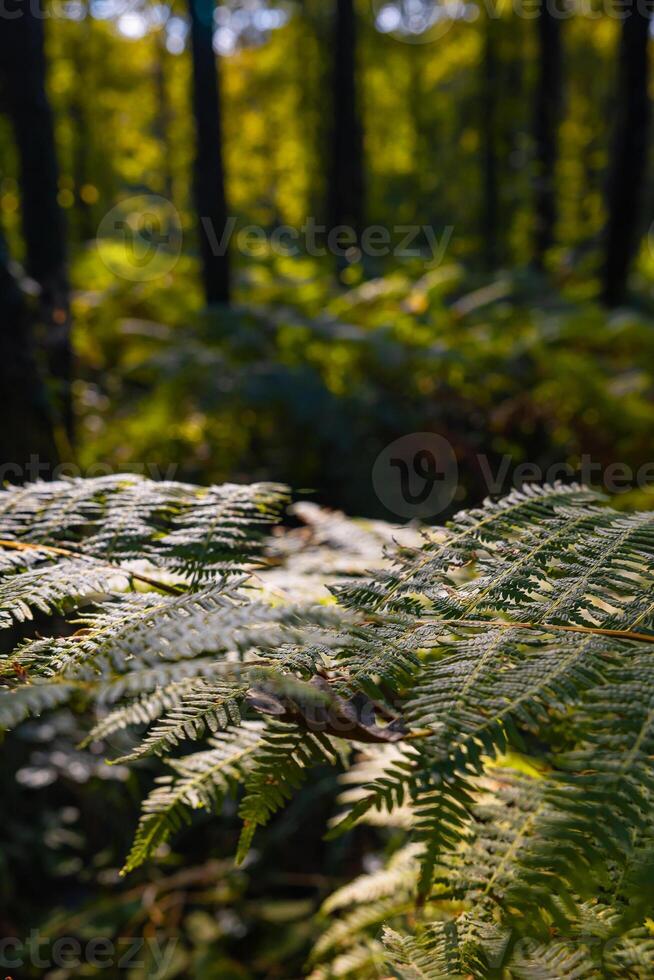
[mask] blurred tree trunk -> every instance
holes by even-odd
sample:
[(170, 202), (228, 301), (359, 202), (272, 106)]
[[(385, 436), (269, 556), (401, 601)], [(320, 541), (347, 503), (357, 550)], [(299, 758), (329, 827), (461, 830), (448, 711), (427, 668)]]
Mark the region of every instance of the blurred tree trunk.
[(640, 221), (647, 161), (649, 125), (651, 112), (648, 92), (649, 66), (648, 50), (650, 34), (651, 12), (649, 5), (644, 11), (635, 3), (627, 12), (623, 22), (619, 53), (617, 96), (617, 113), (607, 198), (608, 218), (606, 233), (606, 254), (603, 279), (603, 300), (608, 307), (619, 305), (625, 298), (630, 267), (636, 252), (641, 232)]
[(357, 27), (354, 0), (336, 0), (333, 36), (333, 54), (331, 92), (332, 108), (332, 122), (330, 136), (330, 153), (327, 200), (327, 220), (329, 228), (345, 225), (353, 228), (359, 238), (364, 227), (365, 217), (364, 145), (363, 128), (358, 101), (357, 70)]
[(302, 79), (300, 113), (305, 122), (305, 139), (309, 142), (312, 167), (312, 177), (307, 205), (310, 214), (326, 221), (325, 213), (328, 182), (328, 169), (325, 165), (325, 149), (329, 143), (331, 129), (328, 115), (324, 110), (324, 93), (330, 89), (331, 71), (331, 54), (325, 41), (331, 22), (331, 12), (321, 0), (299, 0), (299, 9), (307, 36), (305, 44), (297, 45), (295, 53), (298, 63), (298, 78)]
[(155, 52), (154, 79), (156, 99), (155, 134), (161, 149), (163, 195), (173, 203), (173, 182), (170, 155), (170, 135), (172, 115), (167, 85), (167, 79), (168, 59), (163, 32), (156, 32), (154, 38)]
[(81, 241), (88, 241), (94, 238), (97, 230), (93, 217), (93, 210), (84, 194), (84, 187), (91, 183), (90, 172), (90, 122), (86, 108), (92, 93), (89, 90), (89, 55), (91, 42), (90, 13), (85, 11), (80, 27), (80, 33), (71, 44), (70, 51), (74, 82), (69, 108), (72, 131), (72, 171), (76, 211), (78, 220), (77, 230)]
[(13, 125), (20, 161), (20, 181), (23, 232), (25, 241), (27, 274), (39, 285), (40, 315), (49, 370), (54, 389), (56, 413), (64, 432), (72, 436), (73, 423), (71, 398), (72, 358), (70, 335), (69, 289), (66, 268), (66, 250), (63, 218), (58, 202), (58, 176), (53, 121), (45, 85), (44, 14), (35, 4), (27, 4), (21, 17), (4, 20), (0, 34), (0, 70), (7, 107)]
[[(31, 456), (38, 457), (38, 462), (49, 468), (56, 464), (57, 458), (53, 422), (50, 414), (46, 390), (38, 372), (33, 349), (32, 326), (25, 298), (11, 272), (7, 247), (0, 230), (0, 382), (3, 404), (3, 423), (0, 429), (0, 479), (12, 482), (23, 482), (30, 474)], [(49, 475), (48, 470), (31, 473), (32, 477)]]
[(539, 55), (538, 60), (538, 79), (535, 102), (536, 114), (535, 122), (536, 178), (534, 261), (537, 268), (543, 268), (546, 255), (554, 243), (557, 217), (555, 173), (558, 149), (558, 129), (560, 117), (562, 90), (562, 62), (561, 21), (547, 4), (542, 4), (537, 22)]
[(196, 208), (198, 213), (203, 283), (207, 304), (229, 303), (230, 292), (229, 256), (226, 248), (220, 247), (228, 219), (225, 184), (222, 137), (222, 123), (218, 66), (213, 47), (214, 19), (214, 0), (189, 0), (191, 35), (193, 90), (192, 104), (195, 119), (196, 141), (195, 176), (194, 184)]
[(481, 231), (483, 243), (483, 257), (487, 271), (493, 271), (499, 264), (500, 189), (499, 184), (497, 145), (497, 122), (499, 70), (497, 51), (497, 25), (493, 17), (489, 16), (485, 32), (481, 71), (481, 95), (479, 103), (481, 111), (482, 169), (482, 200)]

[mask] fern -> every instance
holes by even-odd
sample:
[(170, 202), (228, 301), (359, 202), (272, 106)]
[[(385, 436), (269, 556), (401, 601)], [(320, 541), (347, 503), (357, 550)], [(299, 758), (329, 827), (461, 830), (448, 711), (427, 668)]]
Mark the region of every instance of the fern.
[(189, 821), (189, 810), (219, 808), (226, 795), (241, 781), (253, 763), (253, 759), (264, 744), (262, 726), (245, 724), (238, 729), (216, 735), (209, 741), (210, 749), (169, 761), (174, 774), (159, 777), (157, 786), (144, 803), (142, 815), (132, 848), (126, 862), (125, 871), (133, 870), (154, 854), (159, 846)]
[(201, 738), (207, 730), (213, 733), (226, 729), (231, 725), (238, 726), (241, 722), (240, 705), (248, 689), (234, 684), (210, 683), (201, 679), (193, 682), (181, 682), (182, 687), (173, 693), (169, 687), (165, 694), (168, 700), (168, 710), (164, 718), (155, 725), (136, 749), (115, 762), (128, 762), (150, 754), (162, 754), (185, 740)]
[(463, 978), (460, 968), (456, 927), (450, 923), (439, 926), (434, 926), (418, 939), (401, 935), (388, 928), (385, 931), (383, 940), (391, 965), (398, 971), (398, 975), (405, 980), (441, 980), (445, 977)]
[[(99, 713), (90, 740), (132, 729), (123, 762), (162, 755), (169, 770), (148, 799), (126, 867), (133, 870), (186, 822), (194, 808), (217, 808), (228, 792), (241, 793), (239, 810), (244, 826), (236, 857), (242, 861), (256, 831), (288, 802), (316, 765), (344, 768), (343, 812), (328, 832), (337, 836), (362, 821), (395, 828), (407, 843), (382, 871), (353, 881), (324, 904), (323, 916), (336, 916), (314, 951), (313, 976), (371, 976), (384, 961), (399, 977), (486, 976), (505, 968), (515, 977), (647, 976), (654, 859), (652, 755), (654, 751), (654, 514), (620, 514), (588, 489), (573, 486), (531, 487), (457, 516), (449, 527), (406, 538), (384, 561), (372, 555), (383, 535), (308, 507), (309, 536), (278, 536), (268, 549), (276, 568), (250, 576), (261, 545), (260, 530), (286, 498), (278, 487), (201, 489), (121, 477), (23, 488), (0, 494), (0, 623), (23, 635), (0, 665), (0, 724), (15, 725), (24, 717), (67, 702)], [(52, 637), (30, 635), (29, 616), (64, 618)], [(325, 581), (336, 600), (326, 601)]]
[(228, 485), (203, 488), (172, 482), (156, 482), (132, 475), (124, 475), (36, 484), (5, 490), (0, 501), (0, 528), (6, 547), (37, 545), (42, 548), (68, 550), (114, 563), (130, 560), (149, 560), (158, 567), (181, 571), (201, 577), (221, 572), (252, 553), (256, 540), (252, 529), (273, 519), (286, 496), (285, 488), (268, 484), (247, 487)]
[(244, 821), (236, 856), (237, 863), (242, 862), (248, 851), (257, 827), (265, 825), (273, 814), (287, 802), (305, 779), (308, 769), (319, 764), (335, 765), (338, 760), (338, 754), (329, 738), (321, 734), (305, 733), (288, 726), (272, 725), (263, 740), (262, 746), (245, 781), (245, 793), (238, 813)]

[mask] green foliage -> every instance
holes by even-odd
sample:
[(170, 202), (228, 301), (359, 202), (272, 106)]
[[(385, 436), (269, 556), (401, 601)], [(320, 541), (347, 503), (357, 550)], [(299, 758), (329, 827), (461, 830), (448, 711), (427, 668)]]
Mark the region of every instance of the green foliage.
[[(179, 461), (180, 478), (222, 481), (244, 472), (320, 489), (321, 499), (350, 513), (392, 519), (370, 491), (370, 471), (379, 452), (393, 440), (410, 432), (435, 431), (449, 440), (459, 459), (461, 506), (490, 492), (503, 494), (525, 478), (514, 470), (524, 463), (538, 465), (545, 480), (576, 472), (585, 458), (593, 463), (592, 479), (599, 483), (615, 461), (628, 461), (634, 475), (644, 466), (640, 484), (650, 483), (650, 436), (654, 423), (652, 379), (645, 366), (654, 360), (654, 333), (649, 317), (636, 311), (612, 315), (565, 292), (555, 293), (538, 278), (521, 273), (482, 278), (453, 262), (425, 272), (423, 263), (406, 261), (345, 290), (335, 282), (331, 265), (319, 260), (268, 255), (248, 262), (235, 306), (227, 313), (204, 315), (188, 303), (193, 270), (182, 268), (171, 286), (161, 286), (167, 308), (164, 315), (150, 297), (117, 299), (113, 290), (95, 290), (92, 303), (77, 311), (83, 380), (78, 384), (82, 465), (91, 467), (99, 463), (127, 469), (162, 459)], [(636, 480), (622, 479), (618, 467), (617, 490), (627, 489)], [(648, 507), (649, 495), (643, 492), (635, 504)]]
[[(651, 659), (654, 654), (654, 516), (616, 512), (592, 491), (575, 486), (533, 486), (457, 516), (447, 528), (424, 531), (422, 542), (396, 547), (390, 564), (332, 587), (339, 605), (271, 599), (258, 579), (230, 581), (225, 574), (253, 555), (257, 522), (270, 518), (284, 494), (277, 488), (144, 488), (144, 503), (130, 480), (126, 523), (107, 546), (105, 515), (114, 497), (92, 482), (45, 494), (41, 485), (7, 493), (6, 551), (29, 541), (53, 567), (69, 559), (46, 548), (86, 555), (91, 565), (110, 563), (120, 585), (109, 597), (87, 594), (81, 633), (20, 643), (4, 660), (0, 713), (6, 726), (70, 699), (114, 706), (88, 738), (99, 739), (136, 727), (131, 746), (116, 761), (131, 762), (149, 754), (164, 755), (169, 769), (146, 800), (126, 871), (154, 856), (196, 809), (217, 809), (243, 786), (238, 813), (244, 824), (236, 858), (244, 860), (256, 831), (292, 799), (315, 766), (344, 769), (343, 811), (329, 832), (333, 837), (365, 821), (397, 828), (407, 841), (383, 869), (357, 878), (325, 902), (324, 915), (337, 916), (314, 951), (314, 976), (369, 976), (385, 961), (400, 977), (441, 976), (592, 977), (625, 973), (644, 978), (650, 950), (651, 870), (654, 863), (651, 760), (654, 749)], [(76, 494), (81, 512), (66, 508), (66, 526), (49, 518), (49, 498), (56, 513), (65, 494)], [(150, 568), (162, 577), (143, 594), (132, 591), (140, 576), (150, 582)], [(3, 566), (9, 579), (32, 573), (9, 561)], [(133, 573), (137, 540), (147, 561)], [(343, 535), (334, 519), (331, 535)]]
[(262, 728), (244, 725), (236, 731), (221, 733), (210, 739), (210, 749), (183, 757), (170, 763), (176, 775), (159, 778), (159, 784), (144, 803), (142, 818), (126, 864), (126, 870), (131, 870), (143, 863), (175, 831), (179, 829), (188, 818), (188, 809), (218, 806), (231, 786), (242, 780), (252, 764), (253, 755), (264, 746)]
[(304, 732), (288, 727), (270, 726), (244, 782), (245, 793), (238, 812), (243, 820), (243, 829), (237, 851), (236, 858), (239, 863), (245, 859), (257, 827), (266, 824), (274, 813), (290, 799), (306, 777), (308, 769), (319, 764), (337, 764), (338, 757), (329, 739), (319, 733)]

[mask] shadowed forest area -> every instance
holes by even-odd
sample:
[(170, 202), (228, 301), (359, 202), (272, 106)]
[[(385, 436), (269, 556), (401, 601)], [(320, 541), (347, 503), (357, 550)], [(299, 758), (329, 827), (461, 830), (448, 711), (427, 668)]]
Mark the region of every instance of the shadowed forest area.
[[(654, 977), (651, 669), (654, 457), (654, 177), (651, 58), (654, 5), (638, 0), (5, 0), (0, 10), (0, 473), (0, 721), (3, 731), (0, 854), (0, 966), (8, 977), (186, 977), (207, 980), (458, 977)], [(220, 776), (204, 789), (209, 753), (175, 760), (163, 785), (159, 757), (204, 738), (220, 756)], [(253, 754), (263, 715), (263, 761), (241, 771), (240, 730)], [(126, 741), (126, 725), (155, 726), (143, 754)], [(208, 654), (261, 672), (227, 681)], [(320, 715), (322, 738), (296, 744), (290, 736), (310, 729), (307, 704)], [(574, 848), (606, 819), (606, 834), (581, 856)], [(344, 805), (346, 835), (323, 838)], [(345, 762), (351, 739), (374, 748)], [(204, 810), (188, 829), (181, 807)], [(142, 798), (150, 802), (130, 852)], [(333, 714), (356, 728), (341, 738)], [(179, 798), (147, 797), (165, 784)], [(119, 632), (138, 615), (134, 636)], [(537, 676), (548, 685), (530, 700)]]

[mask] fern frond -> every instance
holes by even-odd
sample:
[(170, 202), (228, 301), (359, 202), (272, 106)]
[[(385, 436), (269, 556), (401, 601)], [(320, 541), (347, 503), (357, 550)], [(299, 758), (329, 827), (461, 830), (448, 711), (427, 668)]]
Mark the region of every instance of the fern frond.
[(384, 948), (380, 942), (372, 940), (351, 947), (335, 956), (330, 962), (314, 967), (306, 980), (341, 980), (345, 978), (352, 980), (375, 980), (380, 976), (380, 970), (384, 965), (386, 958)]
[(435, 924), (418, 938), (404, 936), (387, 927), (384, 931), (383, 942), (390, 963), (402, 980), (463, 980), (464, 974), (461, 968), (456, 927), (453, 923)]
[(402, 893), (407, 897), (411, 895), (417, 879), (419, 867), (418, 859), (422, 849), (419, 843), (411, 843), (406, 845), (393, 855), (387, 866), (373, 873), (361, 875), (341, 888), (331, 894), (323, 904), (321, 911), (327, 915), (347, 906), (365, 904)]
[(603, 952), (603, 965), (606, 973), (610, 976), (616, 976), (633, 977), (637, 980), (647, 980), (651, 975), (654, 958), (654, 937), (650, 929), (641, 927), (630, 931), (615, 940), (608, 942)]
[(58, 681), (54, 683), (47, 681), (40, 681), (30, 684), (25, 684), (18, 687), (0, 687), (0, 731), (5, 731), (15, 727), (27, 718), (58, 707), (68, 702), (78, 689), (77, 684), (64, 681)]
[[(109, 712), (97, 723), (84, 740), (83, 745), (102, 740), (133, 725), (147, 725), (157, 720), (168, 711), (174, 711), (179, 707), (185, 694), (190, 694), (200, 686), (205, 678), (209, 681), (224, 672), (222, 663), (209, 658), (200, 658), (189, 663), (171, 664), (157, 668), (134, 671), (127, 675), (134, 685), (134, 690), (144, 692), (134, 700)], [(96, 697), (96, 701), (101, 707), (121, 699), (131, 691), (131, 685), (127, 686), (122, 679), (116, 682), (109, 682)]]
[(199, 591), (174, 598), (153, 593), (125, 595), (100, 604), (95, 611), (78, 617), (76, 625), (83, 627), (70, 637), (31, 641), (19, 649), (13, 659), (27, 669), (48, 676), (54, 673), (74, 674), (84, 668), (118, 673), (127, 672), (136, 662), (139, 667), (155, 666), (163, 662), (193, 659), (204, 653), (232, 653), (239, 658), (249, 650), (267, 650), (272, 658), (278, 645), (292, 644), (303, 621), (306, 628), (336, 623), (336, 613), (327, 609), (305, 610), (292, 606), (273, 607), (262, 602), (250, 601), (248, 595), (218, 583)]
[(34, 565), (28, 570), (10, 575), (0, 575), (0, 629), (33, 619), (35, 611), (51, 615), (57, 613), (65, 615), (84, 605), (105, 597), (121, 588), (126, 590), (129, 581), (127, 575), (121, 575), (119, 570), (90, 564), (83, 559), (66, 558), (55, 564)]
[(0, 538), (18, 542), (65, 549), (113, 562), (147, 559), (157, 567), (203, 576), (219, 572), (250, 555), (253, 549), (252, 529), (273, 519), (288, 496), (285, 488), (270, 484), (247, 486), (227, 485), (204, 488), (173, 482), (157, 482), (134, 475), (125, 474), (91, 479), (74, 479), (7, 489), (0, 494)]
[(336, 591), (344, 603), (358, 608), (388, 612), (399, 611), (415, 612), (425, 603), (439, 608), (448, 593), (444, 586), (450, 583), (442, 578), (448, 571), (466, 566), (485, 550), (504, 546), (536, 527), (547, 526), (550, 531), (564, 521), (569, 521), (571, 508), (579, 515), (589, 510), (595, 511), (602, 498), (591, 491), (576, 485), (539, 486), (530, 484), (495, 502), (487, 500), (482, 508), (459, 512), (444, 532), (433, 535), (426, 534), (422, 548), (411, 551), (405, 550), (390, 570), (380, 573), (369, 582), (349, 584)]
[(519, 980), (598, 980), (602, 976), (587, 947), (557, 942), (545, 945), (530, 941), (521, 941), (512, 957), (510, 965), (511, 975)]
[(368, 932), (376, 935), (387, 921), (409, 914), (413, 907), (411, 896), (406, 894), (398, 896), (388, 896), (356, 906), (334, 921), (321, 935), (312, 952), (312, 960), (317, 961), (323, 960), (357, 944)]
[(636, 867), (629, 868), (629, 861), (640, 858), (641, 866), (651, 869), (651, 850), (642, 846), (643, 839), (651, 841), (654, 830), (652, 811), (654, 800), (654, 776), (650, 765), (654, 749), (654, 680), (652, 676), (652, 655), (641, 652), (635, 643), (632, 649), (625, 649), (621, 660), (610, 665), (602, 684), (587, 692), (580, 703), (576, 723), (578, 746), (556, 758), (557, 774), (550, 780), (547, 796), (549, 808), (534, 827), (534, 841), (522, 864), (522, 873), (512, 892), (511, 899), (531, 908), (535, 901), (555, 918), (557, 910), (550, 900), (552, 874), (558, 879), (557, 896), (572, 905), (572, 893), (591, 897), (601, 888), (611, 889), (615, 875), (612, 865), (620, 872), (614, 888), (629, 887), (628, 874), (637, 874)]
[(245, 723), (237, 729), (219, 733), (209, 740), (210, 749), (168, 761), (175, 774), (159, 777), (157, 786), (143, 804), (143, 812), (134, 841), (124, 868), (125, 872), (133, 870), (153, 855), (156, 849), (190, 820), (189, 810), (219, 808), (225, 796), (241, 782), (251, 767), (256, 753), (264, 746), (264, 728), (261, 724)]
[(146, 737), (132, 752), (115, 760), (116, 764), (130, 762), (147, 755), (155, 754), (160, 755), (187, 740), (199, 739), (208, 731), (215, 734), (231, 725), (239, 726), (241, 722), (241, 705), (248, 687), (235, 684), (217, 683), (198, 679), (191, 682), (182, 682), (173, 693), (169, 688), (166, 694), (166, 716), (148, 732)]
[[(128, 477), (27, 488), (0, 495), (0, 625), (54, 612), (77, 615), (75, 635), (27, 640), (0, 661), (0, 724), (72, 699), (78, 704), (114, 708), (91, 732), (96, 739), (131, 725), (151, 725), (126, 758), (171, 751), (188, 741), (209, 749), (167, 760), (171, 770), (147, 801), (127, 868), (137, 867), (199, 807), (213, 807), (239, 785), (245, 787), (239, 811), (245, 822), (237, 856), (242, 860), (257, 829), (290, 800), (313, 766), (349, 764), (348, 744), (364, 742), (344, 782), (345, 815), (329, 833), (342, 832), (367, 819), (409, 832), (409, 843), (381, 873), (357, 879), (325, 904), (326, 914), (341, 913), (318, 945), (319, 976), (374, 970), (381, 947), (373, 931), (391, 919), (385, 945), (398, 976), (474, 976), (506, 968), (511, 976), (544, 976), (648, 975), (638, 963), (652, 947), (645, 920), (651, 908), (654, 861), (654, 680), (654, 515), (615, 512), (593, 493), (578, 487), (531, 487), (457, 516), (449, 527), (399, 549), (365, 579), (357, 562), (341, 562), (359, 577), (334, 590), (341, 603), (331, 607), (263, 601), (251, 582), (226, 576), (249, 562), (257, 547), (257, 525), (269, 519), (284, 494), (279, 488), (195, 488)], [(348, 534), (343, 518), (312, 515), (313, 570), (325, 547), (344, 552)], [(162, 575), (144, 595), (132, 592), (136, 558)], [(300, 553), (303, 537), (288, 538), (275, 555)], [(247, 721), (247, 711), (276, 718), (267, 728)], [(511, 771), (518, 752), (531, 776)], [(358, 562), (371, 543), (357, 538)], [(417, 896), (423, 911), (408, 921)], [(588, 935), (605, 944), (600, 954)]]
[(331, 738), (320, 733), (299, 731), (292, 726), (277, 723), (270, 726), (264, 738), (262, 749), (257, 755), (245, 781), (245, 793), (239, 809), (239, 814), (243, 821), (243, 827), (236, 854), (236, 863), (241, 863), (246, 856), (257, 828), (266, 824), (274, 813), (288, 801), (306, 778), (308, 769), (321, 764), (337, 765), (339, 754)]
[[(404, 746), (398, 743), (380, 745), (367, 746), (363, 752), (357, 753), (356, 759), (338, 779), (344, 789), (339, 795), (337, 802), (346, 808), (346, 812), (367, 798), (369, 789), (385, 776), (394, 764), (407, 762)], [(377, 826), (398, 827), (407, 830), (411, 829), (415, 822), (415, 816), (408, 800), (401, 805), (397, 804), (388, 809), (383, 804), (379, 807), (367, 807), (360, 817), (360, 822)], [(338, 828), (338, 819), (335, 823)]]

